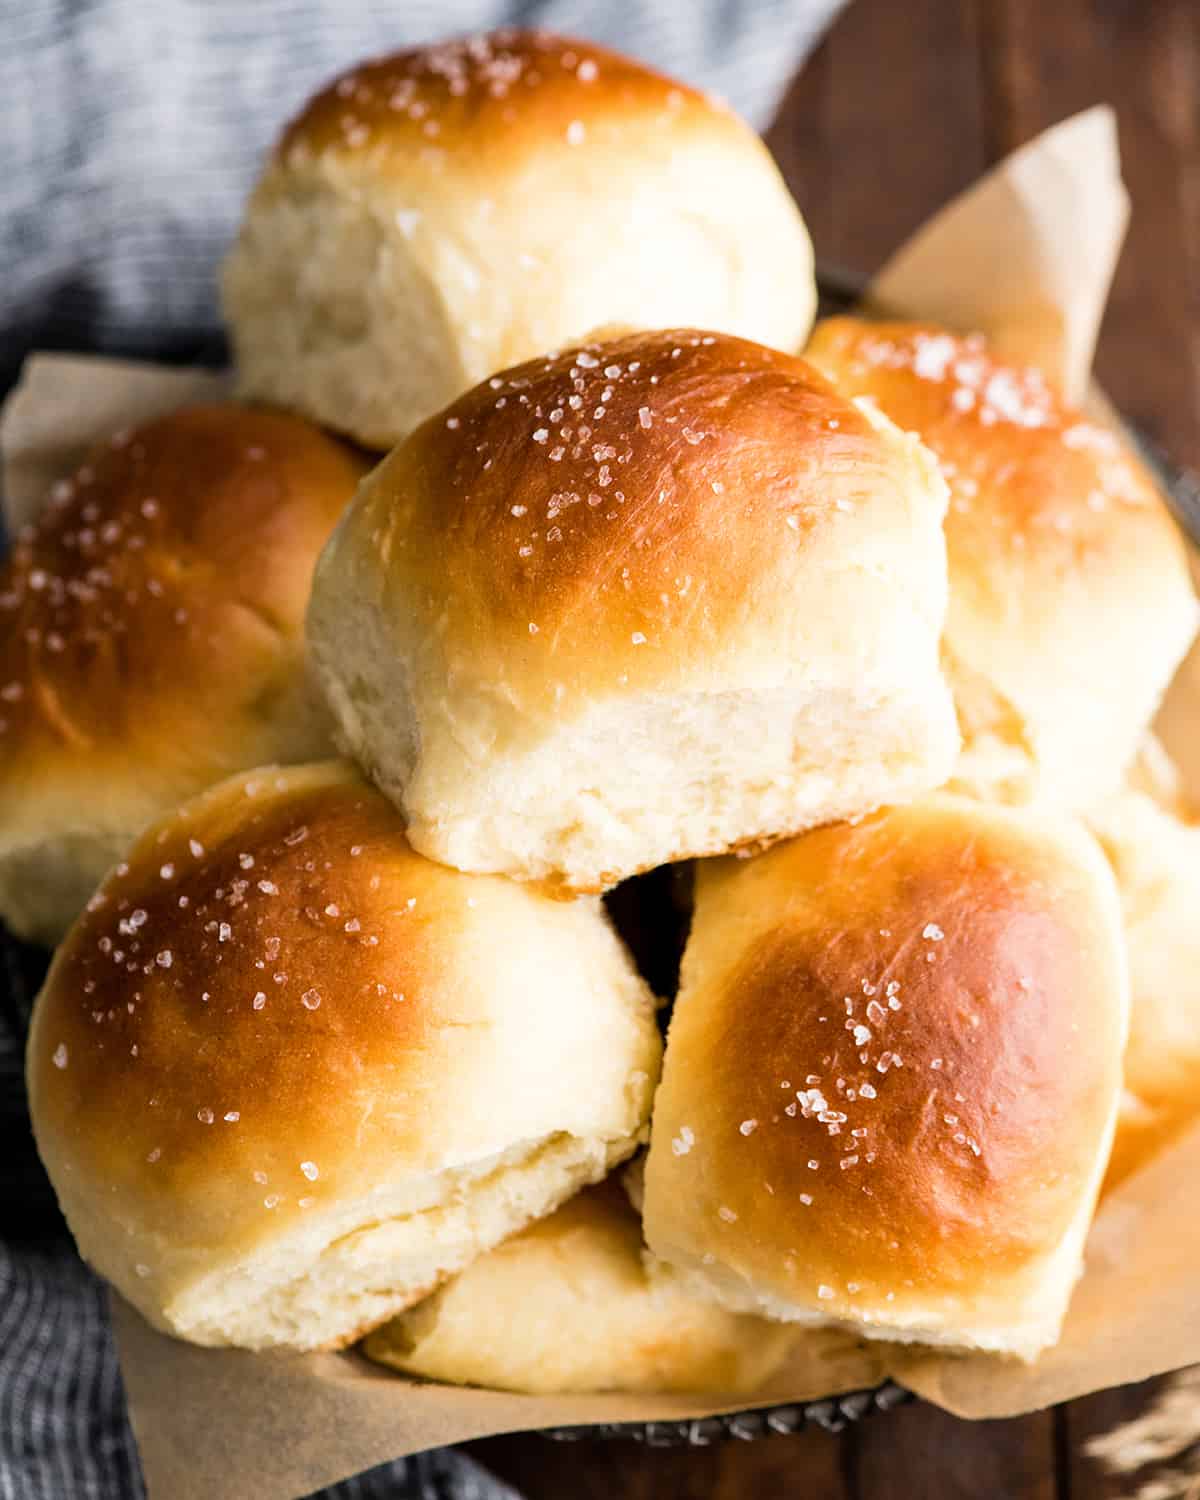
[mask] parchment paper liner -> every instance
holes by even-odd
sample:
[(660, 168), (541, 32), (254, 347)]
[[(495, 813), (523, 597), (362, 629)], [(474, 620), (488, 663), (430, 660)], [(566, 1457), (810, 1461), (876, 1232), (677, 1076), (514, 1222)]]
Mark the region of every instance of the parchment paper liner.
[[(257, 1500), (288, 1500), (391, 1457), (491, 1433), (576, 1423), (690, 1418), (738, 1408), (747, 1402), (673, 1397), (531, 1397), (410, 1382), (373, 1367), (356, 1355), (276, 1356), (198, 1349), (160, 1335), (114, 1295), (114, 1318), (130, 1407), (151, 1495), (166, 1500), (202, 1500), (253, 1493)], [(1086, 1271), (1073, 1300), (1061, 1342), (1032, 1366), (986, 1357), (953, 1357), (887, 1344), (867, 1346), (832, 1332), (814, 1333), (753, 1404), (803, 1401), (877, 1383), (887, 1374), (955, 1413), (976, 1417), (1009, 1415), (1200, 1361), (1200, 1201), (1187, 1185), (1200, 1181), (1200, 1128), (1133, 1177), (1103, 1204), (1088, 1242)], [(1111, 112), (1101, 107), (1064, 122), (1010, 158), (923, 228), (879, 275), (870, 299), (879, 309), (983, 330), (1009, 352), (1041, 361), (1075, 395), (1086, 388), (1095, 338), (1127, 216)], [(95, 359), (38, 356), (30, 360), (0, 426), (8, 514), (19, 521), (34, 513), (49, 483), (71, 469), (92, 440), (189, 400), (223, 392), (224, 377)], [(1194, 657), (1175, 684), (1158, 727), (1200, 798), (1200, 657)]]

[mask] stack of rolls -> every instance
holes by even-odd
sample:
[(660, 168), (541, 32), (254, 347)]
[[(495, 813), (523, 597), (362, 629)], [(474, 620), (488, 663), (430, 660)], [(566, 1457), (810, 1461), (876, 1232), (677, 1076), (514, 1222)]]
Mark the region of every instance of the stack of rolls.
[[(16, 932), (59, 944), (35, 1010), (27, 1067), (37, 1143), (81, 1252), (158, 1328), (200, 1344), (308, 1350), (357, 1342), (379, 1363), (425, 1378), (527, 1391), (671, 1390), (737, 1397), (849, 1334), (1031, 1359), (1057, 1339), (1098, 1197), (1185, 1128), (1200, 1075), (1200, 997), (1170, 979), (1200, 884), (1195, 828), (1137, 751), (1198, 623), (1185, 552), (1152, 479), (1117, 437), (1070, 408), (1038, 372), (1004, 364), (970, 333), (840, 318), (808, 335), (815, 301), (808, 236), (761, 142), (720, 105), (621, 56), (542, 33), (506, 32), (375, 60), (331, 83), (288, 127), (253, 196), (223, 282), (243, 402), (181, 413), (113, 439), (18, 541), (1, 588), (0, 911)], [(632, 876), (694, 860), (694, 900), (676, 995), (652, 995), (601, 899)], [(618, 905), (655, 920), (636, 880)]]

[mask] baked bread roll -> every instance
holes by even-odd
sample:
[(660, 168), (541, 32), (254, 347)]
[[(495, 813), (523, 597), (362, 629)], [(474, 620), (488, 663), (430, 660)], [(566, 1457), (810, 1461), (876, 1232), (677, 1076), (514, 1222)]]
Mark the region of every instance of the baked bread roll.
[(412, 853), (393, 808), (349, 767), (335, 763), (239, 776), (204, 794), (145, 835), (104, 883), (58, 952), (35, 1008), (27, 1063), (31, 1110), (39, 1150), (82, 1254), (158, 1327), (199, 1344), (306, 1349), (343, 1344), (428, 1294), (441, 1280), (629, 1155), (643, 1136), (661, 1051), (651, 998), (594, 901), (559, 903), (511, 882), (465, 877)]
[(329, 723), (305, 675), (302, 625), (316, 557), (366, 468), (360, 457), (299, 418), (219, 403), (182, 409), (101, 445), (71, 479), (56, 487), (40, 519), (20, 533), (0, 576), (0, 914), (20, 936), (53, 944), (73, 920), (102, 876), (146, 823), (238, 769), (270, 761), (294, 762), (330, 753)]
[(332, 82), (289, 124), (254, 194), (224, 272), (224, 299), (242, 390), (301, 411), (374, 447), (389, 448), (431, 413), (492, 372), (612, 325), (646, 329), (694, 323), (796, 350), (810, 329), (816, 298), (811, 245), (800, 215), (762, 141), (718, 102), (605, 48), (536, 31), (507, 30), (398, 53), (363, 65)]
[(1182, 540), (1149, 473), (1112, 432), (1065, 404), (1038, 372), (995, 359), (977, 337), (959, 338), (933, 326), (836, 318), (818, 326), (806, 354), (845, 394), (873, 399), (900, 427), (918, 434), (938, 458), (952, 494), (945, 525), (951, 586), (945, 638), (946, 668), (954, 687), (964, 748), (953, 782), (970, 794), (1016, 802), (1043, 800), (1079, 810), (1116, 791), (1176, 667), (1196, 632), (1198, 615)]
[(1200, 1119), (1200, 828), (1138, 790), (1126, 790), (1094, 811), (1088, 819), (1115, 871), (1123, 909), (1129, 952), (1132, 1010), (1124, 1068), (1125, 1089), (1105, 1187), (1111, 1190)]
[(543, 1394), (604, 1391), (750, 1394), (780, 1367), (797, 1336), (795, 1331), (753, 1316), (731, 1312), (686, 1291), (678, 1275), (644, 1254), (639, 1220), (619, 1185), (612, 1179), (577, 1195), (551, 1215), (498, 1246), (426, 1300), (372, 1333), (363, 1350), (369, 1358), (405, 1373), (439, 1381)]
[(641, 869), (751, 843), (911, 797), (946, 778), (958, 749), (951, 701), (937, 662), (945, 598), (944, 485), (920, 444), (840, 396), (797, 358), (725, 336), (679, 331), (633, 335), (540, 359), (492, 377), (418, 430), (375, 470), (321, 558), (307, 625), (314, 662), (346, 747), (404, 810), (414, 848), (453, 866), (596, 891)]
[(862, 821), (818, 830), (750, 861), (727, 860), (699, 866), (696, 909), (653, 1117), (645, 1180), (644, 1225), (649, 1248), (729, 1307), (802, 1323), (832, 1322), (880, 1338), (1032, 1356), (1057, 1338), (1110, 1148), (1120, 1091), (1128, 1001), (1119, 905), (1110, 872), (1094, 841), (1076, 824), (943, 795)]

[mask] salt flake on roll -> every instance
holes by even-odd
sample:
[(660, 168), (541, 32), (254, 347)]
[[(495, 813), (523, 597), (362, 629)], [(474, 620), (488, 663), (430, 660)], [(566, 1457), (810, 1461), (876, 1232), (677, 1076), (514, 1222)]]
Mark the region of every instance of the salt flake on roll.
[(955, 695), (964, 745), (953, 784), (969, 794), (1011, 802), (1038, 801), (1083, 810), (1115, 791), (1200, 620), (1183, 541), (1149, 472), (1114, 432), (1071, 407), (1038, 371), (998, 359), (978, 337), (960, 337), (934, 325), (872, 322), (845, 316), (818, 325), (806, 354), (845, 395), (874, 400), (898, 425), (917, 434), (937, 457), (951, 490), (946, 532), (951, 587), (943, 654)]
[(21, 936), (52, 944), (61, 936), (104, 874), (148, 822), (238, 770), (269, 761), (301, 762), (330, 753), (329, 723), (305, 671), (302, 625), (316, 557), (351, 497), (365, 466), (360, 456), (302, 419), (280, 412), (218, 403), (185, 407), (100, 443), (74, 475), (55, 486), (40, 518), (20, 533), (0, 575), (0, 915)]
[[(1031, 1356), (1054, 1342), (1082, 1261), (1082, 1249), (1114, 1135), (1129, 1007), (1126, 957), (1114, 879), (1096, 843), (1079, 825), (942, 795), (859, 822), (818, 830), (751, 860), (721, 860), (699, 867), (696, 909), (654, 1111), (645, 1177), (644, 1222), (649, 1249), (729, 1307), (797, 1323), (836, 1323), (871, 1337)], [(683, 1156), (674, 1147), (686, 1130), (691, 1149)]]
[(224, 269), (224, 301), (243, 391), (297, 409), (374, 447), (389, 448), (424, 418), (493, 371), (613, 324), (641, 328), (696, 323), (795, 349), (808, 333), (816, 303), (811, 245), (801, 217), (765, 145), (745, 123), (708, 96), (591, 42), (511, 29), (396, 53), (348, 71), (309, 101), (285, 132), (249, 204), (240, 235)]
[(557, 902), (515, 883), (464, 876), (415, 855), (391, 806), (351, 768), (337, 763), (285, 770), (273, 766), (225, 782), (146, 833), (98, 891), (57, 954), (35, 1008), (27, 1063), (31, 1112), (39, 1149), (82, 1255), (155, 1325), (198, 1344), (306, 1349), (342, 1345), (431, 1292), (439, 1282), (627, 1157), (643, 1137), (661, 1052), (652, 999), (595, 901)]
[(589, 343), (494, 375), (421, 427), (369, 476), (318, 566), (307, 630), (316, 669), (345, 746), (404, 811), (414, 847), (453, 866), (592, 891), (666, 862), (753, 844), (914, 796), (944, 780), (958, 751), (952, 704), (937, 658), (946, 600), (945, 486), (926, 450), (869, 407), (854, 405), (799, 359), (730, 337), (680, 329)]

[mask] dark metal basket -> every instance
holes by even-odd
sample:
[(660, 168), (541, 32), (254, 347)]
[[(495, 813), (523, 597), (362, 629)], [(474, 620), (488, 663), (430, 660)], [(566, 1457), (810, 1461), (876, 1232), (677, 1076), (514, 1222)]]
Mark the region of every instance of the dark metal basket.
[(688, 1420), (597, 1424), (547, 1429), (541, 1435), (562, 1442), (620, 1439), (656, 1447), (705, 1446), (730, 1439), (753, 1441), (770, 1436), (794, 1434), (808, 1426), (818, 1426), (834, 1434), (843, 1430), (847, 1425), (877, 1411), (885, 1411), (914, 1399), (910, 1392), (890, 1380), (875, 1388), (804, 1403), (749, 1409), (735, 1413)]

